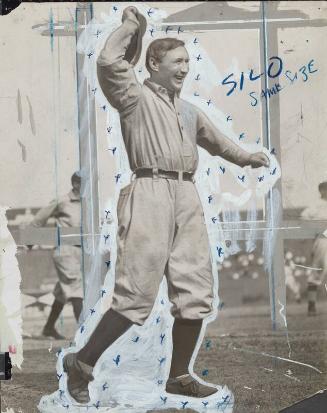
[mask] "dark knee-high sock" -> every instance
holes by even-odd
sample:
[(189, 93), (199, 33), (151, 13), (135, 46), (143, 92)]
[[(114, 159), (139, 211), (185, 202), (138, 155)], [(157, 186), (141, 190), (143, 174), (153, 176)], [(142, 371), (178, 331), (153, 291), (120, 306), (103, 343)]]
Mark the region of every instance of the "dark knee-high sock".
[(171, 367), (169, 377), (174, 378), (189, 373), (188, 369), (190, 361), (200, 333), (202, 325), (202, 320), (175, 319), (172, 332), (173, 345), (173, 349)]
[(309, 306), (314, 307), (315, 307), (316, 302), (317, 300), (318, 290), (318, 286), (314, 284), (309, 284), (307, 289), (308, 293), (308, 302)]
[(308, 291), (308, 301), (317, 301), (317, 295), (318, 289), (317, 285), (311, 284), (309, 284), (307, 289)]
[(56, 298), (55, 300), (52, 305), (52, 306), (48, 319), (46, 323), (45, 328), (49, 328), (51, 329), (55, 327), (55, 324), (64, 306), (64, 304), (59, 301)]
[(71, 297), (72, 307), (73, 305), (73, 310), (76, 321), (78, 321), (82, 310), (82, 307), (83, 299), (78, 297), (73, 297), (72, 299)]
[(77, 353), (77, 359), (93, 367), (104, 351), (120, 337), (124, 333), (134, 324), (129, 319), (111, 309), (109, 309), (104, 315), (95, 329), (86, 345)]

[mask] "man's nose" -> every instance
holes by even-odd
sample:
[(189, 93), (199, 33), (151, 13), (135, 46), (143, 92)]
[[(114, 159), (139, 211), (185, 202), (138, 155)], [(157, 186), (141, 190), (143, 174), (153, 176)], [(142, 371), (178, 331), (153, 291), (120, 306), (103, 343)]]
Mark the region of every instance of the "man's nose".
[(184, 74), (187, 74), (189, 70), (189, 66), (188, 63), (184, 63), (181, 68), (181, 72)]

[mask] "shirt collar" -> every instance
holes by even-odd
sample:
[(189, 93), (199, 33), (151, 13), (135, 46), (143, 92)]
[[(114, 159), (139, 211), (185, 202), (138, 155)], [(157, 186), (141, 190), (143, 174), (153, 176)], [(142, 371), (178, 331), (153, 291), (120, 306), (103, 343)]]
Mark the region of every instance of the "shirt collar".
[(80, 196), (75, 194), (72, 189), (68, 194), (69, 197), (71, 201), (80, 201)]
[[(158, 95), (165, 95), (168, 97), (169, 97), (167, 89), (162, 86), (159, 84), (153, 81), (149, 78), (144, 81), (144, 85), (145, 85)], [(175, 93), (174, 98), (177, 97), (179, 97), (179, 92), (177, 93)]]

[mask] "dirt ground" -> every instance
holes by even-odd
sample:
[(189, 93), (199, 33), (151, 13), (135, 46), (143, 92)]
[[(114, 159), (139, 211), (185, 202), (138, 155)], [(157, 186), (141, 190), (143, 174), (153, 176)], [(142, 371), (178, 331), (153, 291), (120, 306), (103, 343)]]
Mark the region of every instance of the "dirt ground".
[[(207, 335), (200, 350), (195, 368), (196, 373), (200, 376), (205, 374), (205, 380), (227, 385), (233, 391), (236, 401), (234, 413), (275, 413), (301, 399), (327, 387), (327, 360), (326, 345), (327, 307), (324, 302), (319, 304), (319, 316), (307, 318), (306, 311), (306, 303), (288, 305), (288, 340), (285, 332), (271, 330), (269, 310), (268, 306), (244, 306), (237, 308), (223, 308), (218, 319), (208, 327)], [(42, 395), (49, 394), (57, 389), (57, 381), (55, 372), (56, 350), (67, 345), (67, 341), (54, 341), (28, 338), (24, 343), (24, 362), (21, 372), (14, 367), (12, 381), (2, 382), (2, 412), (11, 407), (17, 413), (36, 413), (38, 403)], [(26, 319), (24, 325), (24, 331), (35, 334), (41, 331), (44, 320), (41, 316), (36, 319)], [(63, 332), (69, 337), (73, 335), (75, 323), (70, 313), (64, 320)], [(291, 359), (311, 366), (306, 366), (279, 359), (273, 356)], [(316, 367), (321, 373), (311, 368)]]

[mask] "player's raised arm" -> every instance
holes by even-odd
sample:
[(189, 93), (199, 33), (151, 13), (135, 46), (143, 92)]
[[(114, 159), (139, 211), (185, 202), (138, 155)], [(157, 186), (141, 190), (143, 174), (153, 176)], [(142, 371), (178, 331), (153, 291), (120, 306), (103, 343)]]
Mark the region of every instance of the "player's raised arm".
[(35, 227), (41, 227), (45, 225), (50, 217), (56, 217), (58, 208), (58, 204), (57, 200), (53, 200), (49, 205), (45, 207), (40, 209), (30, 224), (31, 225)]
[(146, 25), (146, 21), (144, 17), (140, 15), (135, 7), (130, 6), (124, 10), (122, 18), (122, 25), (110, 35), (106, 42), (104, 47), (99, 56), (97, 62), (97, 70), (99, 83), (104, 93), (110, 104), (120, 112), (128, 111), (134, 108), (137, 103), (140, 91), (140, 86), (135, 76), (133, 68), (137, 61), (140, 55), (142, 43), (142, 37), (145, 31)]
[(304, 209), (301, 213), (301, 218), (307, 220), (316, 219), (316, 218), (319, 213), (317, 210), (318, 209), (316, 205), (312, 205)]
[(214, 156), (220, 156), (228, 161), (229, 161), (242, 167), (249, 165), (254, 168), (264, 166), (269, 167), (269, 158), (262, 152), (254, 153), (250, 153), (244, 150), (227, 137), (219, 130), (216, 128), (203, 112), (199, 110), (197, 120), (197, 144), (202, 147)]

